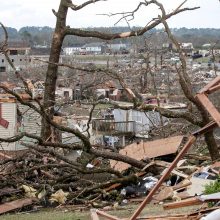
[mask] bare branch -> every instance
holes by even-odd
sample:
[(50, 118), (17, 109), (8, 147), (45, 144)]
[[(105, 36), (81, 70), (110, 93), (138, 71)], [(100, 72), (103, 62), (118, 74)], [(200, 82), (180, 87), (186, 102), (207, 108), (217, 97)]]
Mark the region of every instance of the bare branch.
[(66, 0), (66, 1), (65, 5), (72, 9), (72, 10), (77, 11), (91, 4), (101, 1), (108, 1), (106, 0), (91, 0), (87, 1), (80, 5), (77, 5), (73, 4), (71, 0)]
[[(84, 37), (94, 37), (99, 38), (105, 40), (111, 40), (119, 38), (125, 38), (135, 36), (140, 36), (144, 34), (146, 32), (152, 29), (162, 22), (161, 21), (160, 19), (155, 19), (151, 24), (147, 25), (143, 28), (136, 30), (138, 31), (133, 31), (121, 33), (109, 34), (96, 31), (87, 31), (79, 29), (67, 27), (66, 27), (64, 35), (74, 35)], [(185, 11), (198, 9), (200, 7), (195, 7), (193, 8), (185, 8), (173, 11), (165, 16), (165, 20), (177, 14)]]

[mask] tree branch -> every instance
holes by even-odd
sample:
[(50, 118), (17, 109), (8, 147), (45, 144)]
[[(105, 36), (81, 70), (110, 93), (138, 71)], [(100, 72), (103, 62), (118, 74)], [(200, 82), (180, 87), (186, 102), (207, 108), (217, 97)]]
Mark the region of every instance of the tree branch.
[[(84, 37), (93, 37), (105, 40), (111, 40), (121, 38), (125, 38), (135, 36), (140, 36), (144, 34), (146, 32), (152, 29), (162, 22), (158, 19), (156, 20), (155, 20), (150, 24), (148, 25), (143, 28), (139, 29), (136, 31), (125, 32), (121, 33), (109, 34), (96, 31), (87, 31), (79, 29), (67, 27), (66, 28), (64, 32), (65, 35), (72, 35)], [(196, 7), (192, 8), (185, 8), (176, 10), (170, 13), (165, 16), (165, 19), (168, 19), (173, 16), (179, 13), (186, 11), (198, 9), (200, 7)]]

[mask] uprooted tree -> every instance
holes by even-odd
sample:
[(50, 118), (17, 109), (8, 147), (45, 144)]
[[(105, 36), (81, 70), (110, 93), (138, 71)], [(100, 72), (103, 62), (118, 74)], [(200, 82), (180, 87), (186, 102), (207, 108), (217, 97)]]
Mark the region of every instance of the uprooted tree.
[[(77, 6), (73, 4), (70, 0), (61, 0), (58, 12), (53, 11), (57, 19), (56, 26), (52, 40), (51, 51), (46, 75), (43, 105), (38, 99), (34, 99), (35, 104), (29, 102), (24, 100), (17, 94), (4, 86), (0, 86), (3, 89), (8, 93), (12, 94), (21, 104), (29, 107), (41, 115), (42, 119), (42, 129), (41, 136), (34, 135), (24, 132), (20, 133), (16, 136), (7, 139), (1, 138), (0, 141), (7, 142), (12, 142), (20, 140), (24, 137), (28, 137), (34, 141), (30, 144), (23, 141), (22, 144), (40, 157), (33, 158), (31, 157), (25, 158), (35, 165), (27, 169), (23, 163), (23, 169), (18, 169), (15, 173), (30, 172), (37, 169), (41, 173), (46, 169), (61, 167), (64, 169), (64, 173), (59, 173), (53, 172), (53, 176), (46, 172), (43, 173), (49, 178), (47, 185), (52, 184), (57, 189), (65, 185), (65, 188), (74, 187), (77, 193), (73, 193), (73, 198), (78, 199), (85, 194), (87, 195), (93, 191), (98, 193), (104, 188), (114, 183), (126, 182), (138, 179), (135, 175), (130, 175), (125, 177), (119, 172), (106, 166), (98, 168), (89, 169), (85, 165), (97, 157), (105, 159), (111, 159), (127, 163), (139, 169), (144, 167), (146, 163), (135, 159), (102, 149), (94, 148), (91, 143), (88, 136), (75, 129), (57, 123), (53, 120), (54, 112), (54, 107), (56, 103), (55, 96), (55, 92), (59, 66), (65, 66), (73, 69), (77, 69), (83, 71), (107, 74), (111, 77), (118, 80), (125, 89), (132, 95), (134, 102), (133, 108), (143, 111), (155, 110), (165, 117), (176, 118), (182, 118), (194, 124), (202, 127), (209, 122), (209, 115), (201, 105), (194, 97), (192, 92), (191, 85), (187, 72), (185, 58), (177, 41), (172, 35), (166, 22), (167, 19), (179, 13), (189, 10), (193, 10), (197, 8), (181, 8), (182, 4), (171, 13), (166, 14), (162, 5), (154, 0), (141, 2), (133, 12), (127, 14), (132, 17), (141, 5), (155, 5), (161, 9), (162, 15), (148, 23), (145, 27), (138, 30), (124, 33), (108, 34), (71, 28), (66, 25), (66, 17), (69, 9), (76, 11), (81, 9), (91, 4), (100, 1), (98, 0), (88, 1), (81, 5)], [(201, 118), (190, 112), (175, 112), (159, 107), (144, 105), (132, 91), (127, 86), (123, 79), (113, 70), (109, 69), (94, 68), (90, 69), (76, 66), (71, 66), (59, 63), (60, 54), (64, 37), (70, 35), (75, 35), (83, 37), (94, 37), (106, 40), (112, 40), (118, 38), (122, 38), (142, 35), (156, 26), (162, 23), (165, 27), (165, 29), (169, 37), (178, 49), (181, 61), (181, 65), (176, 67), (178, 72), (181, 86), (185, 95), (198, 109), (201, 115)], [(95, 174), (98, 173), (109, 173), (114, 175), (114, 179), (110, 175), (110, 181), (92, 186), (92, 181), (87, 182), (89, 187), (85, 189), (80, 188), (79, 193), (75, 184), (73, 187), (73, 182), (80, 180), (82, 174)], [(51, 138), (54, 127), (62, 132), (67, 132), (79, 138), (80, 144), (64, 144), (59, 141), (53, 142)], [(88, 155), (86, 162), (73, 161), (57, 150), (59, 148), (69, 150), (80, 150)], [(22, 76), (22, 72), (18, 72), (13, 64), (10, 60), (7, 54), (7, 33), (5, 29), (6, 39), (0, 48), (15, 71), (17, 77), (24, 83), (27, 93), (32, 96), (31, 92), (25, 80)], [(219, 153), (212, 132), (205, 134), (206, 140), (212, 159), (219, 158)], [(42, 165), (43, 158), (45, 154), (57, 159), (55, 161), (50, 158), (50, 162), (46, 164)], [(8, 159), (0, 164), (3, 164), (11, 162), (18, 163), (24, 160), (22, 157), (14, 159)], [(87, 124), (90, 124), (92, 116), (92, 110)], [(63, 175), (57, 182), (56, 175)], [(72, 183), (62, 185), (66, 181)], [(42, 183), (35, 186), (40, 188)], [(92, 200), (97, 194), (89, 198)], [(4, 180), (9, 184), (9, 180)]]

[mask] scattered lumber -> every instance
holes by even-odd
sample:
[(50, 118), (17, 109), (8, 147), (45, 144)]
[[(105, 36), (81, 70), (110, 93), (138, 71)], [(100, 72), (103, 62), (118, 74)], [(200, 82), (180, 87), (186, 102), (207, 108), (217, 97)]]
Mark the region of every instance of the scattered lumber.
[(172, 209), (179, 208), (189, 206), (202, 204), (203, 203), (199, 198), (195, 197), (194, 197), (192, 198), (191, 198), (180, 201), (169, 203), (163, 205), (163, 207), (166, 211), (168, 209)]
[(0, 206), (0, 214), (2, 214), (6, 213), (10, 211), (13, 211), (17, 209), (20, 209), (26, 206), (32, 205), (36, 200), (35, 198), (23, 198), (25, 199), (20, 199), (10, 202), (5, 203), (1, 205)]
[(206, 202), (213, 201), (219, 201), (220, 199), (220, 193), (214, 193), (212, 194), (199, 196), (187, 199), (184, 200), (171, 203), (164, 204), (163, 207), (165, 209), (171, 209), (185, 207), (185, 206), (198, 205)]

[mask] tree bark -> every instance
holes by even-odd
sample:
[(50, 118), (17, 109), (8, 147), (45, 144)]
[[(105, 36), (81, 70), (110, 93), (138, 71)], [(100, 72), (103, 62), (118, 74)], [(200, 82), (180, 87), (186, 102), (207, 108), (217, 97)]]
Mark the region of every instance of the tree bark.
[(220, 156), (217, 144), (214, 137), (213, 132), (214, 131), (211, 131), (209, 132), (204, 135), (205, 137), (205, 141), (207, 145), (211, 158), (213, 161), (219, 159), (220, 157)]
[[(65, 4), (66, 0), (61, 0), (58, 12), (56, 13), (57, 19), (55, 30), (53, 35), (51, 48), (48, 67), (46, 74), (45, 84), (44, 101), (43, 105), (51, 120), (53, 118), (54, 112), (55, 96), (56, 84), (58, 72), (58, 66), (54, 64), (59, 62), (59, 60), (63, 42), (65, 36), (64, 31), (66, 24), (66, 20), (68, 9), (68, 8)], [(51, 126), (43, 117), (42, 122), (42, 127), (41, 134), (44, 140), (46, 140), (51, 137), (52, 128), (51, 130)]]

